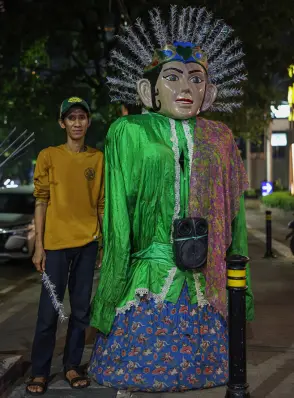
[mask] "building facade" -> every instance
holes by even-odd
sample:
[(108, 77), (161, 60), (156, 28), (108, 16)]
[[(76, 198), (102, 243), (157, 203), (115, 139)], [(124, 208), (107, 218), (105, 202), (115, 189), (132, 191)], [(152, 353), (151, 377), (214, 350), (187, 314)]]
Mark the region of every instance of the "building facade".
[(290, 149), (292, 141), (289, 122), (288, 118), (282, 117), (272, 119), (272, 120), (267, 131), (262, 138), (262, 144), (257, 146), (249, 142), (246, 143), (245, 160), (245, 165), (248, 175), (250, 183), (250, 187), (253, 189), (259, 189), (261, 182), (266, 180), (273, 182), (277, 182), (286, 189), (290, 189), (289, 175), (290, 165)]

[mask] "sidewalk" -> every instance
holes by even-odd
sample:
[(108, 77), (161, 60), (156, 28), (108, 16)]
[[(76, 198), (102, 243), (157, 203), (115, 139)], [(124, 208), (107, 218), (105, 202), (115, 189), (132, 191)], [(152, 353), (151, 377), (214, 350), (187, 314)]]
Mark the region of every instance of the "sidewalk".
[[(250, 386), (251, 398), (294, 398), (294, 287), (294, 272), (293, 257), (280, 256), (276, 259), (263, 259), (265, 243), (254, 237), (249, 228), (249, 254), (251, 259), (252, 283), (255, 296), (256, 319), (250, 326), (248, 333), (248, 381)], [(105, 398), (115, 397), (115, 392), (110, 389), (98, 387), (94, 382), (91, 387), (84, 391), (73, 391), (62, 379), (59, 373), (53, 378), (46, 396), (50, 398), (90, 397)], [(225, 387), (203, 391), (192, 391), (185, 393), (146, 394), (142, 393), (133, 394), (133, 398), (183, 398), (225, 398)], [(9, 339), (11, 345), (15, 337), (16, 329), (20, 329), (27, 343), (29, 334), (32, 339), (33, 321), (35, 314), (35, 309), (27, 322), (23, 326), (29, 330), (23, 330), (20, 324), (16, 325), (10, 321), (10, 325), (6, 324), (4, 331), (1, 326), (0, 343), (3, 338)], [(58, 332), (58, 347), (59, 355), (54, 359), (53, 372), (58, 373), (61, 369), (61, 352), (65, 331), (64, 325)], [(25, 398), (23, 380), (20, 380), (18, 385), (11, 394), (9, 398)], [(91, 345), (87, 345), (84, 358), (84, 362), (88, 361), (91, 351)], [(254, 219), (254, 212), (250, 217)], [(28, 293), (32, 298), (32, 292)], [(262, 224), (259, 229), (261, 233)], [(27, 347), (29, 353), (30, 347)]]
[[(293, 212), (285, 212), (281, 210), (277, 209), (273, 209), (269, 208), (268, 210), (272, 211), (272, 248), (274, 253), (281, 257), (286, 256), (284, 257), (293, 258), (293, 256), (289, 246), (290, 240), (286, 241), (286, 237), (290, 231), (288, 228), (288, 224), (294, 217)], [(248, 200), (245, 202), (247, 208), (246, 210), (247, 226), (252, 235), (257, 239), (262, 241), (264, 245), (263, 249), (265, 254), (265, 242), (266, 238), (265, 229), (266, 224), (265, 217), (265, 212), (266, 208), (260, 205), (260, 200)]]
[(248, 226), (249, 228), (265, 232), (265, 223), (266, 225), (265, 216), (265, 210), (269, 210), (272, 211), (272, 235), (273, 239), (277, 241), (286, 244), (288, 243), (285, 240), (286, 236), (290, 231), (288, 228), (288, 224), (294, 217), (294, 212), (285, 212), (281, 210), (272, 208), (267, 208), (260, 205), (260, 200), (246, 200), (246, 214)]

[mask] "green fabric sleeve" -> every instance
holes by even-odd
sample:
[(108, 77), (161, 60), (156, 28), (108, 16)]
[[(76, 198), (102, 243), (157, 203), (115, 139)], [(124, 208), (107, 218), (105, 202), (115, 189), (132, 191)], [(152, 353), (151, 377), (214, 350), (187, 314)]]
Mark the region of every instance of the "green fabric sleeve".
[[(240, 207), (239, 211), (232, 224), (232, 242), (230, 247), (227, 252), (227, 256), (234, 254), (239, 254), (244, 256), (248, 256), (248, 246), (247, 233), (246, 220), (245, 205), (244, 194), (240, 199)], [(252, 321), (254, 318), (254, 299), (251, 286), (250, 266), (248, 262), (246, 270), (247, 287), (246, 294), (246, 317), (248, 321)]]
[(91, 325), (107, 335), (110, 331), (115, 317), (115, 309), (123, 293), (127, 280), (127, 274), (130, 258), (130, 224), (127, 205), (126, 180), (130, 171), (131, 143), (127, 140), (125, 132), (125, 119), (120, 119), (112, 125), (107, 135), (105, 151), (105, 210), (103, 224), (103, 234), (104, 252), (99, 283), (92, 305), (91, 318)]

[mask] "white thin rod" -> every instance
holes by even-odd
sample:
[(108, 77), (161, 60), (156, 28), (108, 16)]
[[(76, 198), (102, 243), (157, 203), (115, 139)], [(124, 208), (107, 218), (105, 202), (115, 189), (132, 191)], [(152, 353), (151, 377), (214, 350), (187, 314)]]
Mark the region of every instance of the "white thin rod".
[(18, 137), (17, 138), (17, 139), (12, 142), (0, 155), (1, 156), (16, 143), (23, 135), (27, 133), (27, 130), (26, 130)]
[(8, 135), (2, 142), (0, 145), (0, 149), (4, 144), (16, 130), (16, 127), (13, 128), (13, 129)]
[(0, 168), (4, 166), (9, 160), (15, 156), (22, 150), (29, 146), (29, 145), (35, 141), (35, 139), (33, 139), (30, 141), (25, 145), (22, 145), (20, 146), (11, 154), (0, 164)]

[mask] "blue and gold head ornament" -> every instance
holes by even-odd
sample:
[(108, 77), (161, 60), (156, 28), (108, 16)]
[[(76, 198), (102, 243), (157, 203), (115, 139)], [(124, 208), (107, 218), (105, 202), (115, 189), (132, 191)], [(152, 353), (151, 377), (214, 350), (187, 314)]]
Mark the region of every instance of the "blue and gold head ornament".
[(190, 63), (195, 63), (201, 65), (205, 69), (206, 73), (208, 69), (208, 60), (206, 55), (204, 51), (198, 46), (188, 42), (175, 42), (172, 44), (167, 44), (164, 48), (155, 50), (152, 60), (152, 63), (148, 65), (144, 68), (144, 74), (152, 71), (156, 68), (160, 67), (165, 64), (169, 62), (176, 61), (181, 62), (185, 64)]

